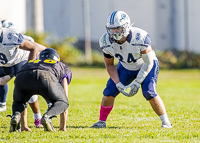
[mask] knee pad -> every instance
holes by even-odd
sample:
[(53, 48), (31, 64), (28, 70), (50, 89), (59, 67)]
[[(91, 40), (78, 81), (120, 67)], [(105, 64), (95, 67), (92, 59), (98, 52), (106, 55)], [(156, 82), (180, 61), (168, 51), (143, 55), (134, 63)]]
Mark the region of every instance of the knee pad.
[(11, 79), (10, 75), (7, 75), (0, 78), (0, 85), (6, 85), (9, 80)]
[(29, 99), (28, 103), (33, 103), (38, 99), (38, 95), (34, 95)]
[(152, 93), (148, 91), (143, 91), (143, 96), (147, 99), (145, 100), (149, 100), (157, 96), (157, 93), (154, 92)]

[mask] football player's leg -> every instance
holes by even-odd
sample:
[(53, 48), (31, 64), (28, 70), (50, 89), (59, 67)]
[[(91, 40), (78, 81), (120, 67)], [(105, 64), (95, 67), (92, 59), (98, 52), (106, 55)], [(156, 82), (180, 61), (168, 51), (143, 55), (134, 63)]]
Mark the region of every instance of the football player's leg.
[[(18, 125), (20, 124), (18, 120), (19, 119), (21, 119), (22, 130), (25, 130), (30, 131), (27, 124), (27, 113), (25, 109), (26, 109), (27, 107), (27, 103), (30, 98), (32, 95), (32, 93), (29, 93), (29, 90), (26, 90), (29, 86), (31, 90), (32, 89), (31, 85), (35, 85), (33, 81), (33, 79), (31, 79), (32, 75), (30, 74), (27, 75), (28, 72), (22, 72), (18, 74), (15, 80), (15, 85), (13, 98), (12, 111), (11, 127), (16, 125), (14, 123), (18, 124)], [(27, 96), (24, 96), (25, 95)], [(25, 110), (25, 113), (24, 111)]]
[(36, 120), (34, 122), (35, 126), (39, 128), (39, 127), (43, 127), (43, 125), (41, 123), (41, 118), (42, 118), (39, 106), (38, 96), (37, 95), (33, 95), (29, 100), (30, 101), (28, 101), (31, 108), (34, 114), (34, 118)]
[(51, 107), (52, 103), (45, 99), (46, 102), (49, 109)]
[(2, 112), (6, 111), (6, 101), (8, 89), (8, 85), (7, 84), (5, 85), (0, 85), (0, 112)]
[[(27, 106), (27, 103), (26, 103), (30, 98), (32, 96), (25, 95), (27, 96), (23, 96), (22, 91), (25, 86), (30, 85), (26, 83), (28, 82), (26, 81), (29, 81), (25, 76), (23, 73), (19, 73), (16, 78), (15, 81), (15, 85), (13, 98), (13, 102), (12, 109), (14, 115), (16, 111), (17, 112), (18, 112), (22, 113)], [(11, 77), (16, 76), (16, 75), (19, 71), (22, 66), (27, 62), (25, 61), (23, 61), (17, 64), (12, 67), (11, 68)]]
[(8, 89), (8, 87), (7, 82), (12, 78), (8, 75), (1, 77), (0, 80), (0, 112), (6, 111), (6, 101)]
[[(11, 121), (10, 132), (17, 131), (15, 130), (20, 130), (20, 122), (21, 120), (22, 132), (23, 130), (32, 131), (28, 128), (27, 121), (27, 110), (24, 110), (27, 108), (27, 104), (22, 102), (24, 100), (21, 100), (22, 96), (21, 97), (16, 95), (17, 94), (14, 94), (14, 101), (12, 105), (12, 116)], [(17, 97), (17, 100), (15, 100), (16, 99)]]
[(58, 83), (54, 82), (56, 83), (51, 84), (48, 94), (42, 95), (43, 97), (52, 103), (52, 105), (49, 109), (45, 114), (52, 115), (50, 116), (55, 116), (64, 112), (68, 108), (69, 104), (68, 100), (66, 96), (63, 88), (60, 83)]
[(162, 127), (166, 127), (171, 128), (171, 124), (167, 115), (167, 114), (164, 103), (163, 102), (161, 98), (156, 91), (157, 77), (158, 77), (159, 69), (159, 65), (157, 61), (154, 61), (154, 65), (152, 69), (141, 85), (142, 85), (143, 96), (149, 101), (152, 107), (155, 112), (160, 118), (162, 122)]
[[(48, 110), (43, 116), (41, 120), (42, 125), (44, 126), (44, 130), (47, 131), (55, 131), (55, 130), (52, 123), (51, 119), (56, 116), (56, 115), (61, 114), (61, 116), (66, 116), (68, 112), (67, 111), (69, 105), (68, 100), (62, 87), (61, 84), (57, 83), (56, 82), (57, 86), (49, 86), (53, 88), (49, 90), (51, 91), (47, 93), (49, 94), (47, 95), (42, 94), (43, 97), (52, 103), (52, 105)], [(62, 117), (61, 119), (63, 119)], [(62, 127), (62, 124), (61, 125)]]
[[(42, 89), (40, 95), (44, 97), (44, 98), (52, 103), (52, 105), (48, 110), (42, 117), (41, 122), (43, 124), (45, 132), (46, 131), (55, 131), (54, 127), (53, 126), (52, 121), (51, 119), (57, 115), (65, 112), (67, 109), (69, 105), (69, 103), (64, 90), (61, 84), (60, 84), (55, 76), (48, 72), (46, 72), (42, 71), (40, 76), (43, 77), (44, 75), (45, 79), (46, 80), (41, 82), (45, 85), (41, 85), (47, 88), (43, 89), (43, 91)], [(41, 79), (43, 79), (42, 77)]]
[[(118, 88), (117, 90), (116, 85), (111, 78), (110, 78), (107, 83), (106, 88), (105, 88), (103, 93), (104, 95), (102, 99), (101, 105), (100, 109), (99, 120), (98, 122), (93, 124), (92, 128), (102, 128), (106, 127), (106, 121), (108, 116), (113, 108), (115, 98), (119, 93)], [(131, 75), (128, 70), (127, 70), (119, 63), (117, 67), (117, 69), (120, 81), (122, 84), (127, 85), (133, 80), (133, 77)]]

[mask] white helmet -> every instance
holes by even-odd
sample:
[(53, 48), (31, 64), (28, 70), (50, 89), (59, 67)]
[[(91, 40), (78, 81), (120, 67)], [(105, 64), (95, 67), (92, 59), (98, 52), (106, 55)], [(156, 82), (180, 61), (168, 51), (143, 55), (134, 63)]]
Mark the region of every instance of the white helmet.
[[(115, 11), (109, 15), (106, 22), (106, 28), (108, 33), (110, 37), (110, 38), (114, 38), (116, 40), (120, 40), (124, 35), (124, 37), (128, 36), (130, 29), (128, 28), (132, 27), (130, 25), (130, 19), (129, 17), (125, 12), (121, 11)], [(122, 32), (120, 33), (113, 33), (113, 35), (111, 29), (116, 28), (120, 28), (118, 27), (122, 27)]]
[(15, 28), (14, 24), (10, 21), (6, 20), (2, 20), (1, 23), (2, 23), (2, 27), (5, 28)]

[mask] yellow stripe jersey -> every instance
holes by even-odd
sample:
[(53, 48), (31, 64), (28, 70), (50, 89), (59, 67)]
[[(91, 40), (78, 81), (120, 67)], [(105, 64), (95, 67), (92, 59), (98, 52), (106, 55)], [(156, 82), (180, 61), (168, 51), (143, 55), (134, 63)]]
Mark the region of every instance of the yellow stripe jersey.
[(61, 83), (63, 79), (64, 78), (66, 77), (68, 81), (68, 85), (70, 82), (72, 77), (72, 73), (69, 67), (65, 64), (61, 62), (53, 60), (51, 60), (47, 59), (43, 61), (39, 60), (31, 60), (22, 66), (19, 72), (25, 71), (28, 70), (35, 70), (39, 69), (42, 70), (49, 71), (54, 75), (55, 75), (59, 82)]
[[(122, 44), (117, 43), (115, 40), (110, 38), (107, 32), (103, 34), (99, 40), (99, 44), (103, 52), (105, 57), (114, 57), (119, 60), (124, 67), (129, 70), (139, 70), (142, 66), (144, 62), (143, 63), (142, 57), (140, 52), (146, 50), (146, 49), (150, 44), (151, 46), (151, 40), (149, 34), (145, 31), (139, 28), (133, 27), (130, 28), (130, 33), (127, 37), (127, 41)], [(155, 59), (157, 59), (155, 54), (154, 60)]]

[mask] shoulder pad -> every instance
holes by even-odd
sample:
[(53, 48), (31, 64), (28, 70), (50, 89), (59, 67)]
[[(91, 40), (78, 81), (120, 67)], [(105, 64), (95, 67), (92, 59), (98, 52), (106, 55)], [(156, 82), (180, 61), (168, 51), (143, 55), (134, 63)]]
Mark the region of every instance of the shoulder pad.
[(109, 41), (109, 36), (107, 32), (106, 32), (100, 37), (99, 41), (99, 45), (101, 49), (102, 48), (110, 47), (111, 43), (110, 39)]
[(21, 45), (21, 42), (22, 44), (24, 38), (23, 38), (21, 34), (14, 29), (12, 28), (2, 28), (3, 30), (3, 37), (2, 44), (7, 45)]
[(151, 42), (149, 34), (144, 30), (141, 29), (136, 27), (131, 27), (132, 35), (131, 44), (135, 44), (136, 43), (142, 46), (150, 45), (151, 44), (150, 40)]

